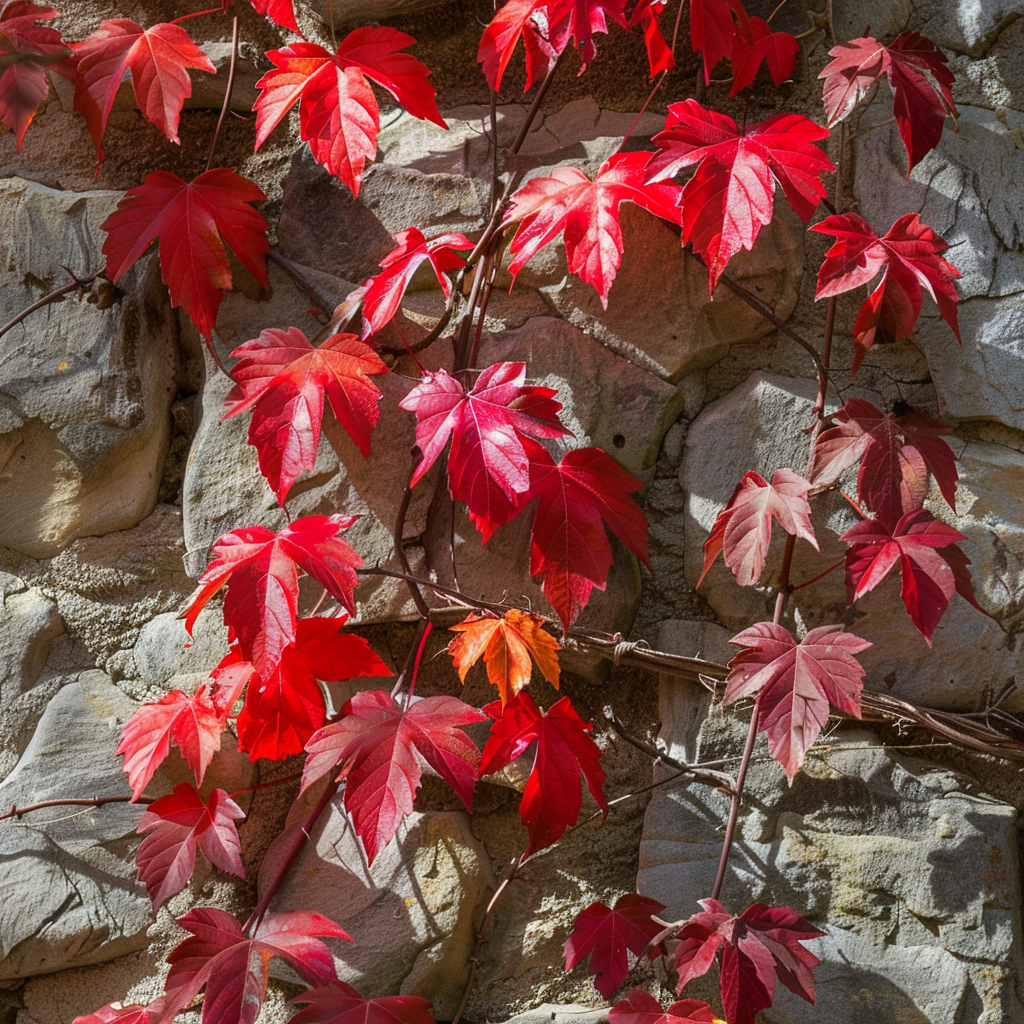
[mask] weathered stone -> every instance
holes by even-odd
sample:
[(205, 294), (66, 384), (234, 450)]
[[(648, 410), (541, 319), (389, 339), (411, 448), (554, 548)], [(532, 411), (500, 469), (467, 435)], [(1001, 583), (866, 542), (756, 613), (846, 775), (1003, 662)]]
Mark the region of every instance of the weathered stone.
[[(412, 813), (403, 819), (395, 839), (378, 852), (372, 867), (367, 865), (362, 846), (337, 800), (323, 816), (271, 904), (272, 912), (312, 908), (343, 926), (355, 942), (331, 944), (339, 977), (368, 997), (411, 993), (429, 998), (435, 1018), (450, 1019), (458, 1005), (474, 940), (474, 918), (494, 883), (488, 858), (469, 828), (469, 817), (462, 811)], [(289, 825), (264, 859), (260, 874), (261, 889), (275, 876), (282, 848), (316, 801), (307, 793), (289, 814)]]
[(559, 1004), (545, 1003), (537, 1007), (511, 1017), (504, 1024), (601, 1024), (608, 1020), (609, 1008), (592, 1008), (575, 1004)]
[[(1015, 809), (979, 791), (973, 781), (928, 762), (878, 748), (874, 734), (852, 730), (817, 746), (790, 788), (780, 768), (759, 744), (746, 781), (743, 810), (721, 898), (737, 914), (756, 900), (791, 907), (827, 934), (807, 946), (824, 961), (815, 971), (815, 1007), (779, 988), (765, 1020), (780, 1024), (826, 1020), (840, 1024), (868, 1024), (881, 1018), (933, 1024), (998, 1024), (1024, 1016), (1015, 981), (1022, 969)], [(711, 890), (721, 847), (721, 825), (728, 813), (729, 797), (708, 786), (658, 790), (647, 808), (637, 884), (639, 892), (666, 903), (668, 919), (688, 916)], [(707, 721), (700, 736), (699, 757), (703, 760), (735, 755), (742, 748), (746, 722), (716, 712)], [(663, 680), (671, 701), (690, 699), (672, 683)], [(662, 737), (671, 747), (677, 740), (663, 731)]]
[[(0, 514), (0, 543), (37, 558), (52, 556), (76, 537), (126, 529), (136, 524), (154, 508), (170, 429), (169, 408), (176, 388), (176, 324), (154, 261), (143, 261), (121, 278), (124, 297), (107, 310), (70, 297), (32, 315), (4, 338), (5, 356), (0, 377), (0, 460), (7, 485), (7, 499)], [(59, 268), (64, 263), (85, 276), (102, 267), (102, 222), (112, 211), (121, 195), (111, 192), (61, 193), (30, 182), (10, 178), (0, 183), (0, 320), (6, 321), (60, 283)]]

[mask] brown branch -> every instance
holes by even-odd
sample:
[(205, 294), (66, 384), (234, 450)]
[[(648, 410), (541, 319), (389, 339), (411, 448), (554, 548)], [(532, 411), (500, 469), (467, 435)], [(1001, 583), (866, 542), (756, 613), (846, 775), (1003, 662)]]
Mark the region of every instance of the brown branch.
[(91, 285), (98, 275), (80, 279), (76, 278), (70, 283), (54, 290), (33, 303), (0, 328), (0, 338), (24, 320), (34, 312), (72, 292), (79, 291)]
[[(57, 806), (100, 806), (112, 803), (118, 803), (133, 802), (130, 795), (78, 798), (53, 799), (19, 807), (13, 804), (7, 812), (0, 814), (0, 821), (12, 818), (18, 819), (24, 814), (41, 809)], [(140, 797), (135, 803), (142, 804), (149, 804), (153, 798)]]

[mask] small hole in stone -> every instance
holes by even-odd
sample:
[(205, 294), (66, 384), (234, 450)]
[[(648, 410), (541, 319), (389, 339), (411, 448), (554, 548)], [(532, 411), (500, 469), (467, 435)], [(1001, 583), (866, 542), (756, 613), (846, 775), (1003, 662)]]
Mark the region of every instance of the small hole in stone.
[(622, 449), (626, 444), (625, 437), (621, 434), (616, 434), (613, 438), (613, 445), (618, 449)]

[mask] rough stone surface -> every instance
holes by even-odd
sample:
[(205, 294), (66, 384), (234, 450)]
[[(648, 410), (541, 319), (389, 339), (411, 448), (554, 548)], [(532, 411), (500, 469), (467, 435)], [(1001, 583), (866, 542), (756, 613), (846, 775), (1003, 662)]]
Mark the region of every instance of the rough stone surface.
[[(791, 905), (827, 935), (807, 945), (824, 961), (815, 971), (816, 1007), (781, 990), (764, 1020), (777, 1024), (827, 1020), (851, 1024), (888, 1019), (924, 1024), (998, 1024), (1024, 1016), (1016, 984), (1021, 971), (1021, 923), (1017, 893), (1016, 811), (978, 789), (970, 779), (921, 760), (878, 748), (875, 735), (858, 729), (819, 745), (791, 787), (760, 743), (747, 778), (744, 807), (721, 899), (738, 913), (754, 901)], [(721, 823), (727, 815), (729, 798), (717, 790), (695, 785), (683, 790), (659, 790), (647, 808), (637, 890), (666, 904), (669, 920), (697, 911), (695, 899), (711, 890), (721, 846)], [(746, 723), (717, 711), (707, 721), (699, 737), (701, 760), (732, 755), (741, 745)], [(672, 702), (691, 699), (677, 687), (668, 698)], [(671, 747), (683, 743), (663, 729), (662, 737)]]
[[(4, 339), (5, 356), (0, 374), (0, 463), (9, 495), (0, 514), (0, 543), (35, 557), (51, 557), (75, 537), (129, 528), (149, 513), (155, 504), (170, 428), (169, 408), (176, 388), (176, 331), (165, 291), (155, 267), (144, 261), (121, 278), (126, 296), (106, 310), (71, 297), (46, 308), (15, 328)], [(100, 225), (121, 197), (115, 192), (61, 193), (30, 182), (10, 178), (0, 183), (0, 321), (5, 322), (61, 282), (54, 275), (62, 263), (84, 276), (102, 267)]]
[[(475, 936), (473, 924), (494, 882), (488, 856), (470, 831), (468, 815), (461, 811), (413, 813), (404, 819), (394, 840), (379, 852), (371, 868), (344, 812), (336, 801), (324, 816), (271, 905), (272, 912), (315, 907), (318, 912), (343, 924), (355, 943), (332, 942), (338, 976), (368, 997), (397, 993), (423, 995), (431, 1000), (433, 1014), (444, 1021), (456, 1011)], [(287, 831), (266, 856), (260, 874), (261, 885), (267, 884), (280, 860), (276, 851), (288, 835)], [(307, 794), (288, 817), (291, 828), (297, 827), (316, 800)]]

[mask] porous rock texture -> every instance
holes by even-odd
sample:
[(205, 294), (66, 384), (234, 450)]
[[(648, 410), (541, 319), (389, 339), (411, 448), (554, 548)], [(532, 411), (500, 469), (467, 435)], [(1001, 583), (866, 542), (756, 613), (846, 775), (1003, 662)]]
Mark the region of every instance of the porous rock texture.
[[(0, 376), (0, 809), (52, 799), (129, 793), (115, 750), (121, 726), (139, 703), (200, 685), (228, 648), (216, 601), (200, 616), (190, 641), (179, 617), (219, 535), (241, 526), (286, 524), (247, 441), (248, 416), (221, 421), (230, 385), (162, 284), (155, 255), (146, 256), (112, 288), (87, 286), (36, 312), (4, 336)], [(845, 201), (880, 233), (911, 210), (947, 240), (959, 280), (962, 347), (928, 301), (911, 340), (874, 348), (854, 380), (849, 330), (864, 294), (840, 297), (828, 409), (855, 395), (886, 409), (903, 401), (947, 417), (961, 476), (954, 510), (934, 491), (927, 508), (964, 534), (983, 615), (955, 596), (929, 647), (906, 617), (893, 579), (848, 610), (840, 572), (795, 592), (783, 622), (795, 633), (837, 622), (874, 642), (863, 657), (868, 688), (938, 710), (1022, 712), (1017, 651), (1024, 619), (1024, 218), (1018, 198), (1024, 174), (1024, 11), (1015, 0), (832, 0), (828, 27), (838, 40), (919, 29), (949, 54), (960, 121), (908, 176), (886, 84), (846, 122)], [(709, 294), (707, 272), (669, 226), (628, 203), (622, 210), (624, 257), (604, 310), (595, 290), (567, 272), (564, 245), (548, 246), (512, 280), (499, 272), (481, 330), (481, 363), (525, 360), (530, 381), (557, 389), (573, 446), (599, 445), (643, 482), (654, 577), (618, 544), (606, 591), (596, 593), (581, 622), (673, 653), (725, 663), (734, 632), (771, 614), (782, 544), (773, 542), (761, 586), (740, 589), (720, 561), (697, 591), (707, 533), (745, 471), (804, 470), (816, 378), (806, 354), (726, 287)], [(815, 942), (817, 1009), (782, 991), (764, 1022), (983, 1024), (1023, 1021), (1018, 810), (1024, 802), (1017, 766), (922, 744), (920, 736), (834, 722), (791, 787), (758, 745), (723, 899), (738, 911), (755, 900), (789, 904), (827, 934)], [(312, 160), (293, 118), (254, 155), (251, 108), (268, 51), (291, 38), (237, 0), (242, 48), (217, 159), (263, 187), (272, 243), (320, 297), (316, 301), (274, 263), (265, 290), (235, 263), (213, 337), (220, 360), (270, 326), (320, 331), (314, 300), (331, 309), (375, 270), (404, 227), (480, 237), (491, 196), (490, 99), (472, 59), (491, 2), (312, 0), (296, 5), (303, 32), (322, 43), (374, 18), (412, 33), (435, 82), (448, 131), (400, 111), (383, 94), (379, 150), (356, 199)], [(640, 792), (654, 780), (651, 757), (613, 734), (603, 712), (680, 761), (732, 759), (742, 747), (747, 711), (721, 708), (709, 688), (565, 651), (562, 690), (595, 729), (611, 797), (625, 797), (606, 819), (586, 796), (581, 827), (528, 866), (494, 909), (463, 1020), (599, 1024), (608, 1014), (583, 968), (562, 971), (562, 946), (580, 909), (637, 890), (685, 917), (711, 889), (729, 797), (700, 783)], [(50, 808), (0, 822), (0, 1024), (63, 1024), (112, 1000), (147, 1002), (159, 994), (166, 953), (183, 938), (173, 919), (202, 902), (247, 918), (317, 793), (290, 782), (242, 795), (244, 883), (201, 863), (189, 887), (154, 916), (133, 864), (138, 805)], [(319, 822), (271, 909), (312, 909), (336, 919), (356, 941), (330, 943), (339, 975), (368, 995), (423, 994), (439, 1021), (456, 1014), (489, 895), (525, 844), (517, 806), (529, 757), (477, 786), (472, 816), (438, 780), (426, 776), (415, 810), (370, 867), (338, 799)], [(16, 153), (13, 134), (0, 127), (0, 325), (53, 289), (103, 269), (101, 225), (123, 192), (157, 169), (190, 178), (203, 170), (230, 64), (230, 18), (206, 17), (184, 22), (219, 73), (194, 73), (177, 147), (141, 118), (126, 84), (112, 107), (100, 168), (68, 85), (58, 80)], [(569, 163), (592, 175), (630, 132), (627, 149), (649, 148), (669, 102), (690, 95), (697, 70), (683, 25), (678, 69), (638, 120), (650, 86), (637, 33), (597, 36), (600, 56), (581, 79), (567, 58), (514, 165), (524, 181)], [(381, 415), (367, 460), (328, 414), (315, 468), (292, 487), (288, 514), (359, 513), (347, 537), (368, 564), (398, 567), (391, 533), (413, 461), (413, 419), (396, 407), (418, 373), (395, 329), (387, 329)], [(530, 523), (517, 519), (484, 546), (462, 510), (429, 512), (443, 471), (436, 467), (412, 491), (403, 537), (411, 566), (472, 594), (547, 607), (527, 568)], [(778, 194), (772, 222), (728, 274), (804, 337), (820, 340), (824, 313), (813, 286), (827, 240), (807, 232)], [(831, 44), (822, 30), (805, 38), (794, 81), (773, 94), (762, 75), (750, 101), (713, 82), (706, 102), (744, 122), (789, 109), (823, 121), (817, 77)], [(403, 582), (375, 579), (358, 588), (359, 626), (397, 673), (414, 635), (415, 608)], [(132, 17), (147, 25), (181, 16), (180, 3), (66, 1), (59, 24), (67, 39), (82, 40), (105, 17)], [(838, 537), (857, 517), (834, 492), (815, 500), (821, 558), (799, 541), (793, 576), (804, 581), (843, 556)], [(493, 696), (478, 668), (460, 688), (437, 628), (426, 651), (417, 694), (455, 693), (479, 707)], [(296, 773), (300, 762), (252, 765), (227, 736), (203, 786), (236, 790)], [(445, 304), (435, 280), (418, 273), (397, 324), (413, 346), (433, 327)], [(527, 116), (515, 61), (494, 110), (500, 148), (507, 150)], [(295, 975), (274, 968), (262, 1019), (284, 1024)], [(821, 13), (793, 0), (775, 23), (803, 33)], [(148, 792), (166, 793), (188, 773), (173, 751)], [(453, 326), (417, 357), (430, 370), (449, 362)], [(330, 683), (331, 706), (391, 680)], [(647, 964), (633, 976), (668, 1004), (671, 982)], [(303, 610), (317, 603), (320, 588), (302, 589)], [(684, 994), (717, 998), (710, 980)], [(561, 695), (535, 680), (541, 705)], [(839, 131), (824, 145), (839, 163)]]

